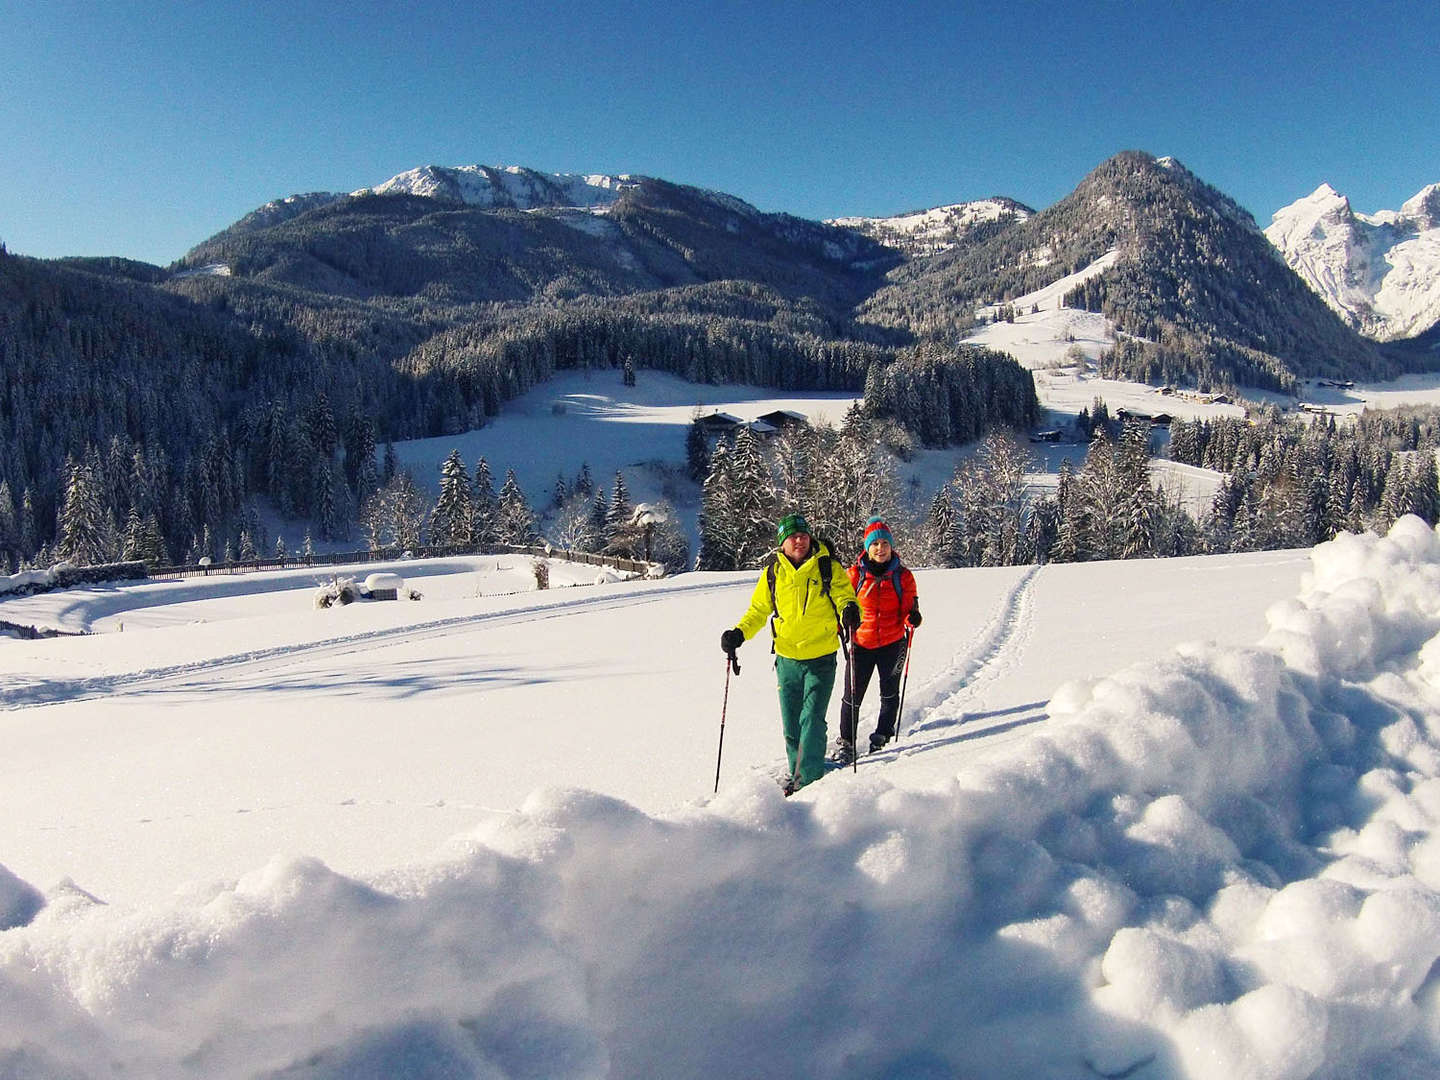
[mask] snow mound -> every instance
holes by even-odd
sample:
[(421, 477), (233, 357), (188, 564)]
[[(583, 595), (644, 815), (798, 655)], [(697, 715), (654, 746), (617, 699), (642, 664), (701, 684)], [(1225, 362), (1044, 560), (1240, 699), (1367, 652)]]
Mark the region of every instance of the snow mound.
[[(158, 911), (53, 901), (0, 935), (0, 1063), (14, 1075), (275, 1076), (993, 1076), (1282, 1077), (1434, 1074), (1440, 1056), (1440, 840), (1440, 536), (1411, 517), (1384, 536), (1348, 536), (1317, 548), (1299, 596), (1272, 609), (1268, 636), (1255, 648), (1190, 645), (1163, 659), (1063, 687), (1048, 704), (1049, 722), (924, 791), (895, 787), (878, 771), (829, 779), (788, 801), (761, 771), (669, 816), (652, 816), (612, 797), (571, 789), (539, 789), (514, 813), (490, 813), (425, 859), (364, 881), (337, 874), (312, 858), (281, 858), (237, 881), (189, 890)], [(34, 891), (0, 877), (0, 913), (17, 897)]]

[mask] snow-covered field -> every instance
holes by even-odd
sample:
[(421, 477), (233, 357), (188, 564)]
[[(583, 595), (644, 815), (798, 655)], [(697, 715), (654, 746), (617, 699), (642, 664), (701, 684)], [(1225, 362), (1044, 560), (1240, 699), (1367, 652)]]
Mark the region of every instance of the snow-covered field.
[(765, 640), (747, 643), (729, 687), (719, 795), (712, 794), (725, 674), (717, 637), (744, 609), (751, 575), (716, 574), (534, 590), (527, 566), (490, 558), (396, 567), (424, 598), (317, 610), (307, 572), (80, 590), (0, 600), (0, 619), (99, 629), (87, 637), (0, 642), (0, 926), (0, 1075), (22, 1077), (863, 1076), (1191, 1077), (1416, 1076), (1440, 1068), (1440, 839), (1440, 537), (1408, 518), (1387, 539), (1347, 537), (1310, 552), (919, 573), (926, 620), (917, 637), (899, 745), (784, 800), (772, 777), (782, 752)]
[[(900, 744), (785, 801), (773, 779), (783, 755), (765, 636), (741, 650), (742, 675), (727, 680), (717, 635), (740, 617), (754, 579), (749, 574), (688, 574), (661, 581), (600, 582), (598, 569), (552, 563), (550, 590), (537, 591), (530, 560), (486, 557), (146, 583), (0, 598), (0, 620), (90, 634), (0, 647), (0, 1077), (796, 1077), (1407, 1077), (1440, 1071), (1440, 839), (1440, 539), (1410, 518), (1385, 539), (1347, 537), (1312, 551), (1155, 561), (918, 572), (926, 620), (916, 639)], [(450, 448), (516, 472), (534, 501), (586, 461), (601, 486), (623, 467), (637, 502), (673, 487), (694, 405), (750, 418), (779, 407), (838, 422), (853, 398), (689, 385), (650, 371), (632, 389), (602, 372), (566, 374), (532, 392), (481, 432), (396, 446), (401, 460), (432, 485)], [(1085, 313), (1049, 309), (985, 328), (983, 340), (1034, 368), (1043, 403), (1062, 418), (1102, 395), (1111, 407), (1196, 416), (1236, 410), (1093, 378), (1093, 366), (1059, 362), (1073, 345), (1091, 360), (1110, 331)], [(317, 609), (314, 594), (336, 574), (396, 571), (421, 598)], [(926, 494), (949, 476), (960, 451), (927, 451), (899, 471)], [(1157, 462), (1159, 478), (1203, 506), (1211, 474)], [(1036, 483), (1084, 447), (1042, 446)], [(720, 792), (713, 794), (722, 699), (727, 702)]]

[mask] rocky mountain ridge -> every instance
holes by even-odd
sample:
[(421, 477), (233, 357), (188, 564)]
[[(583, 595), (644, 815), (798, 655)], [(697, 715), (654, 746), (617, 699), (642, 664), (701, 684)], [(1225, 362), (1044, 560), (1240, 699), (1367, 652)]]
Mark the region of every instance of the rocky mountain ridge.
[(1353, 328), (1382, 342), (1414, 337), (1440, 324), (1440, 184), (1428, 185), (1396, 211), (1384, 210), (1370, 215), (1354, 211), (1348, 198), (1324, 183), (1315, 192), (1276, 212), (1265, 233), (1297, 274)]

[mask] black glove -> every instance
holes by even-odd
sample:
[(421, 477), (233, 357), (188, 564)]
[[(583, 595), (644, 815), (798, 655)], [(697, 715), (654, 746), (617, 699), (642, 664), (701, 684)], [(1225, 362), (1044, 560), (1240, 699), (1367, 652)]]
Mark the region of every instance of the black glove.
[(744, 643), (745, 639), (743, 632), (736, 627), (723, 632), (721, 636), (721, 643), (722, 651), (728, 654), (734, 653)]
[(852, 602), (847, 604), (841, 613), (841, 623), (847, 632), (852, 633), (861, 626), (861, 612), (858, 604)]
[(909, 612), (906, 620), (911, 627), (919, 627), (922, 621), (922, 617), (918, 607), (913, 607)]

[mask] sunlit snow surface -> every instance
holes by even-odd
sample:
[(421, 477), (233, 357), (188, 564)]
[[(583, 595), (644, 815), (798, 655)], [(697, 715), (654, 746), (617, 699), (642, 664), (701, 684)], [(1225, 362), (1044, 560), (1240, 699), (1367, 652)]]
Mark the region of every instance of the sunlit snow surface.
[[(711, 796), (724, 672), (715, 640), (745, 604), (749, 575), (704, 575), (493, 596), (481, 581), (505, 570), (466, 564), (421, 581), (425, 599), (315, 611), (306, 588), (266, 591), (259, 609), (178, 586), (197, 622), (165, 626), (164, 605), (134, 608), (124, 631), (50, 642), (3, 642), (0, 922), (0, 1075), (33, 1077), (680, 1076), (1418, 1076), (1440, 1068), (1440, 1008), (1429, 970), (1440, 953), (1440, 728), (1440, 538), (1409, 518), (1386, 537), (1348, 537), (1308, 552), (1149, 562), (920, 573), (927, 618), (916, 643), (900, 745), (785, 800), (771, 777), (780, 746), (764, 635), (741, 650), (742, 675), (731, 679), (720, 795)], [(92, 601), (120, 620), (114, 590), (3, 601), (77, 610)]]

